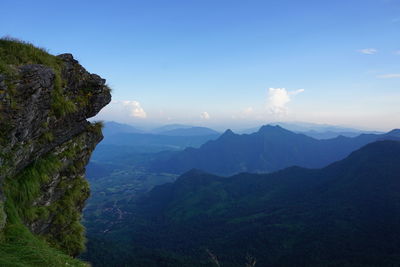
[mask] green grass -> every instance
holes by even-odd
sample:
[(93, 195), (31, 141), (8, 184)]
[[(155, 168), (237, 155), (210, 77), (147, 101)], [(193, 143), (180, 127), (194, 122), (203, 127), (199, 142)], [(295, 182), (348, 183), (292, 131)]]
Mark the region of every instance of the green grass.
[(68, 114), (76, 112), (78, 108), (77, 107), (75, 103), (71, 100), (67, 98), (61, 93), (61, 89), (56, 88), (53, 93), (52, 109), (57, 118), (62, 117)]
[(53, 220), (49, 235), (45, 237), (53, 246), (58, 248), (69, 255), (78, 256), (85, 248), (85, 228), (80, 224), (81, 213), (75, 208), (78, 202), (81, 206), (89, 195), (89, 187), (88, 183), (84, 177), (79, 176), (70, 181), (61, 183), (60, 187), (63, 187), (66, 191), (62, 198), (49, 207), (51, 214), (56, 214)]
[(33, 44), (15, 39), (9, 38), (0, 38), (0, 74), (4, 74), (6, 78), (6, 82), (11, 96), (11, 103), (14, 103), (12, 98), (13, 90), (15, 86), (12, 81), (16, 79), (18, 74), (17, 67), (22, 65), (33, 64), (41, 64), (49, 67), (55, 72), (54, 87), (52, 98), (52, 109), (54, 114), (58, 117), (64, 116), (67, 114), (75, 112), (77, 108), (75, 103), (62, 93), (63, 81), (61, 76), (61, 72), (63, 65), (63, 61), (59, 58), (48, 53), (45, 49), (36, 47)]
[(52, 132), (48, 131), (44, 133), (43, 133), (41, 137), (41, 142), (45, 143), (43, 144), (50, 143), (54, 140), (54, 136)]
[[(7, 216), (7, 224), (0, 237), (0, 266), (86, 266), (86, 264), (67, 255), (77, 255), (84, 250), (84, 229), (80, 222), (80, 212), (75, 208), (77, 203), (83, 203), (89, 193), (87, 181), (82, 177), (77, 177), (70, 181), (61, 181), (57, 188), (66, 191), (63, 196), (49, 206), (34, 206), (33, 202), (42, 194), (41, 188), (50, 181), (52, 175), (60, 172), (62, 167), (61, 158), (75, 157), (79, 144), (69, 146), (67, 150), (59, 155), (50, 154), (37, 160), (32, 164), (25, 168), (21, 173), (14, 177), (8, 177), (4, 183), (4, 192), (6, 196), (5, 209)], [(45, 236), (37, 236), (30, 232), (24, 224), (48, 218), (49, 214), (54, 214), (49, 234)]]
[(33, 234), (22, 224), (17, 215), (17, 212), (14, 206), (9, 201), (6, 208), (9, 216), (7, 225), (2, 234), (0, 242), (0, 266), (5, 267), (15, 267), (38, 266), (87, 266), (89, 265), (79, 260), (74, 259), (58, 250), (49, 246), (48, 243), (41, 238)]
[(11, 75), (15, 74), (15, 67), (17, 66), (29, 64), (40, 64), (48, 66), (52, 68), (55, 72), (59, 74), (61, 70), (62, 62), (60, 59), (48, 53), (45, 49), (36, 47), (32, 44), (15, 39), (9, 38), (0, 38), (0, 73), (4, 73), (7, 75)]
[(104, 127), (104, 122), (102, 121), (98, 121), (91, 123), (89, 126), (89, 130), (97, 134), (102, 135), (102, 130)]
[(49, 181), (50, 175), (60, 170), (61, 166), (61, 161), (52, 155), (50, 155), (45, 158), (39, 159), (25, 169), (16, 177), (9, 177), (4, 184), (4, 190), (8, 202), (12, 201), (16, 208), (16, 211), (19, 217), (26, 219), (24, 220), (32, 221), (36, 219), (32, 208), (32, 202), (40, 196), (40, 190), (42, 185)]

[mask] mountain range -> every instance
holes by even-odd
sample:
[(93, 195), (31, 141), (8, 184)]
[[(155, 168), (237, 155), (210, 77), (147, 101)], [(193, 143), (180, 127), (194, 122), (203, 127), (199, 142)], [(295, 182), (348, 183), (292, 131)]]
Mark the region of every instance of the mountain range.
[(362, 134), (356, 137), (348, 137), (340, 136), (332, 139), (318, 140), (303, 134), (295, 133), (278, 126), (267, 125), (262, 127), (255, 133), (238, 135), (228, 130), (217, 139), (209, 141), (198, 148), (187, 148), (183, 151), (170, 155), (172, 157), (155, 160), (150, 164), (152, 170), (163, 172), (176, 173), (180, 174), (194, 168), (200, 169), (207, 172), (223, 175), (229, 175), (242, 172), (270, 172), (282, 169), (291, 166), (297, 166), (309, 168), (319, 168), (346, 157), (353, 151), (369, 143), (379, 140), (400, 140), (400, 130), (394, 130), (384, 134)]
[(179, 136), (191, 136), (214, 135), (219, 135), (220, 133), (210, 128), (180, 124), (170, 124), (149, 130), (145, 130), (131, 125), (117, 122), (113, 121), (106, 121), (104, 125), (103, 133), (105, 137), (109, 137), (117, 134), (128, 133), (132, 133), (151, 134), (156, 135)]
[(146, 131), (127, 124), (123, 124), (111, 121), (106, 123), (103, 131), (104, 135), (104, 139), (94, 153), (94, 158), (101, 157), (108, 157), (112, 155), (116, 157), (123, 157), (127, 154), (129, 158), (131, 154), (144, 153), (154, 153), (162, 151), (178, 150), (182, 150), (187, 147), (198, 147), (206, 142), (217, 138), (220, 134), (220, 133), (209, 128), (203, 127), (196, 127), (177, 124), (167, 125), (150, 131)]
[(104, 123), (103, 134), (105, 137), (106, 138), (107, 138), (114, 135), (114, 134), (125, 133), (144, 133), (144, 131), (140, 129), (130, 125), (126, 124), (119, 123), (112, 121), (108, 121)]
[(191, 127), (187, 128), (180, 128), (174, 129), (158, 132), (159, 135), (178, 136), (199, 136), (216, 135), (220, 135), (220, 133), (216, 131), (206, 127)]

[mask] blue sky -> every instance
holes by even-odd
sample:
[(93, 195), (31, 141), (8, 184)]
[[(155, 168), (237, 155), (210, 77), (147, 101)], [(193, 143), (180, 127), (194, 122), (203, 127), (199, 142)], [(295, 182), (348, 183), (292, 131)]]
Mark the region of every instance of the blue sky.
[(170, 123), (185, 123), (222, 128), (248, 127), (274, 121), (305, 121), (383, 130), (400, 127), (400, 0), (274, 1), (243, 0), (121, 1), (34, 1), (2, 0), (0, 11), (0, 36), (10, 35), (47, 48), (52, 54), (71, 52), (89, 71), (103, 76), (113, 88), (113, 102), (99, 114), (98, 119), (115, 120), (143, 126)]

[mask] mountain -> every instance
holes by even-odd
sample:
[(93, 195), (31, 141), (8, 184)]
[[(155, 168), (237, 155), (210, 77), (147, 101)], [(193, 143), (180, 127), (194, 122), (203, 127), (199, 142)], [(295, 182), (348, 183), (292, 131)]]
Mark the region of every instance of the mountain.
[(363, 134), (353, 138), (340, 136), (334, 139), (318, 140), (305, 135), (292, 132), (278, 126), (265, 125), (257, 133), (238, 135), (228, 130), (217, 139), (206, 143), (199, 148), (187, 148), (183, 151), (175, 154), (167, 159), (155, 160), (151, 165), (152, 169), (163, 172), (177, 173), (179, 174), (194, 168), (217, 174), (226, 175), (242, 172), (270, 172), (294, 165), (309, 168), (317, 168), (325, 166), (330, 163), (344, 158), (353, 151), (373, 141), (384, 139), (400, 139), (400, 135), (397, 131), (393, 131), (386, 134), (379, 135), (371, 134)]
[(168, 125), (156, 129), (151, 133), (143, 131), (130, 125), (113, 122), (106, 122), (103, 130), (105, 138), (95, 151), (92, 159), (102, 158), (107, 158), (112, 161), (111, 157), (125, 157), (125, 161), (133, 155), (140, 153), (156, 153), (162, 151), (171, 151), (182, 150), (187, 147), (198, 147), (208, 141), (218, 138), (220, 133), (208, 128), (187, 126), (178, 124)]
[(195, 126), (180, 124), (167, 124), (169, 125), (165, 125), (154, 129), (150, 132), (157, 134), (163, 132), (169, 131), (177, 129), (180, 129), (191, 128)]
[(220, 177), (197, 170), (192, 170), (179, 177), (176, 182), (155, 187), (148, 195), (133, 203), (126, 203), (122, 210), (131, 215), (104, 234), (92, 235), (87, 256), (96, 266), (124, 266), (127, 262), (133, 266), (215, 266), (210, 259), (210, 253), (224, 266), (245, 266), (246, 259), (255, 259), (258, 266), (397, 266), (400, 258), (400, 141), (379, 141), (367, 145), (351, 154), (346, 158), (321, 169), (308, 169), (292, 167), (270, 174), (255, 174), (243, 173), (230, 177)]
[(351, 137), (355, 137), (363, 133), (361, 132), (343, 132), (337, 131), (339, 132), (333, 131), (325, 131), (319, 132), (321, 131), (309, 130), (311, 131), (299, 132), (298, 132), (313, 138), (318, 139), (330, 139), (335, 138), (339, 136)]
[(123, 124), (112, 121), (109, 121), (104, 123), (103, 134), (105, 137), (106, 138), (115, 134), (124, 133), (143, 133), (144, 131), (127, 124)]
[(100, 153), (100, 147), (108, 146), (109, 148), (112, 146), (116, 149), (115, 152), (122, 151), (129, 149), (132, 151), (147, 153), (150, 152), (157, 152), (165, 150), (181, 150), (187, 147), (198, 147), (208, 141), (218, 138), (220, 134), (202, 135), (181, 136), (163, 135), (159, 134), (137, 133), (118, 133), (111, 136), (105, 138), (98, 148), (98, 149), (95, 153)]
[[(278, 122), (274, 123), (267, 124), (273, 126), (279, 126), (286, 129), (296, 133), (301, 133), (316, 139), (328, 139), (335, 138), (341, 135), (348, 137), (355, 137), (361, 134), (382, 134), (382, 132), (374, 131), (368, 131), (356, 129), (337, 126), (324, 124), (320, 124), (300, 122), (295, 122), (291, 123), (287, 122)], [(255, 127), (239, 131), (238, 133), (245, 134), (250, 134), (258, 131), (261, 127)]]
[(306, 132), (310, 131), (323, 132), (344, 132), (365, 133), (375, 133), (373, 132), (368, 132), (357, 129), (352, 128), (333, 125), (304, 122), (273, 122), (275, 123), (271, 123), (268, 125), (276, 126), (278, 125), (284, 128), (294, 132)]
[(158, 134), (162, 135), (175, 136), (198, 136), (215, 135), (219, 135), (220, 133), (212, 129), (204, 127), (191, 127), (189, 128), (180, 128), (163, 131), (158, 132)]

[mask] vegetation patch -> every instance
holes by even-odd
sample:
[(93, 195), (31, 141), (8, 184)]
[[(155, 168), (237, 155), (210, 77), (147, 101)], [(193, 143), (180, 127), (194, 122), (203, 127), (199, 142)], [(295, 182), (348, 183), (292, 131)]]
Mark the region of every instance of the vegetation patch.
[(100, 121), (96, 121), (98, 122), (91, 123), (89, 126), (89, 131), (93, 132), (99, 135), (102, 135), (102, 130), (104, 127), (104, 122)]
[[(51, 153), (37, 160), (14, 177), (7, 177), (3, 186), (6, 197), (5, 210), (7, 214), (7, 224), (3, 232), (0, 244), (0, 266), (59, 266), (69, 264), (73, 266), (83, 266), (87, 265), (66, 255), (76, 256), (84, 249), (84, 228), (80, 223), (81, 214), (76, 206), (82, 206), (89, 193), (89, 187), (85, 178), (77, 174), (68, 172), (68, 176), (62, 176), (63, 160), (71, 161), (70, 165), (78, 165), (75, 169), (81, 169), (80, 160), (74, 160), (80, 147), (80, 143), (72, 143), (60, 154)], [(50, 183), (53, 176), (61, 172), (62, 178), (54, 190), (62, 192), (61, 197), (48, 206), (38, 205), (34, 203), (43, 194), (42, 189)], [(44, 236), (37, 236), (31, 233), (25, 225), (38, 221), (45, 221), (50, 219), (52, 223), (48, 234)], [(13, 257), (20, 257), (21, 265), (13, 264)], [(54, 260), (60, 263), (55, 265)]]
[(32, 64), (40, 64), (45, 65), (50, 67), (58, 74), (60, 74), (62, 64), (62, 60), (48, 53), (45, 49), (36, 47), (32, 44), (15, 39), (11, 38), (0, 38), (0, 73), (3, 73), (9, 76), (15, 75), (16, 67), (21, 65)]
[(77, 203), (83, 206), (84, 202), (89, 195), (89, 185), (85, 178), (81, 176), (78, 176), (72, 181), (65, 182), (60, 184), (66, 191), (62, 198), (50, 206), (50, 212), (55, 215), (52, 222), (51, 234), (45, 237), (53, 246), (58, 248), (69, 255), (78, 256), (85, 248), (85, 228), (80, 224), (81, 215), (80, 211), (76, 209)]
[(13, 89), (15, 89), (14, 80), (18, 79), (18, 72), (17, 67), (22, 65), (33, 64), (41, 64), (49, 67), (55, 72), (54, 89), (52, 93), (52, 109), (55, 116), (60, 117), (76, 111), (77, 109), (76, 105), (73, 101), (63, 94), (62, 89), (64, 83), (61, 76), (61, 72), (63, 65), (63, 61), (59, 58), (48, 53), (45, 49), (36, 47), (32, 44), (15, 39), (9, 38), (0, 38), (0, 74), (5, 75), (5, 81), (8, 88), (8, 94), (12, 103), (14, 103), (12, 96), (14, 94)]
[[(9, 267), (44, 266), (89, 266), (89, 265), (79, 260), (74, 259), (58, 250), (49, 246), (48, 243), (39, 237), (33, 234), (19, 221), (17, 217), (12, 217), (8, 222), (0, 241), (0, 266)], [(7, 210), (15, 215), (16, 212), (10, 202), (8, 205)]]

